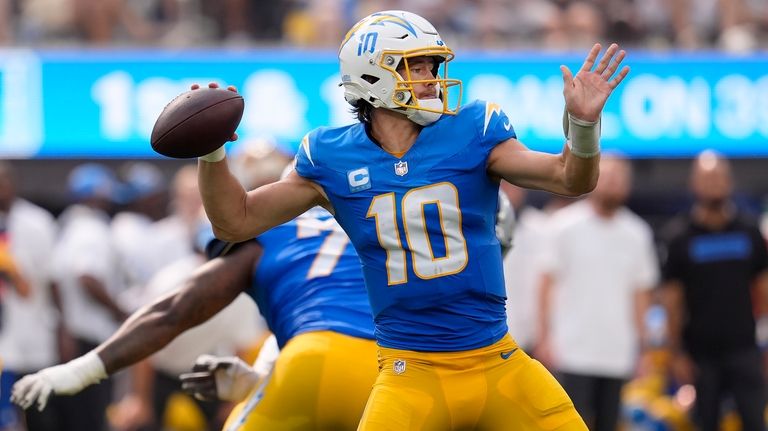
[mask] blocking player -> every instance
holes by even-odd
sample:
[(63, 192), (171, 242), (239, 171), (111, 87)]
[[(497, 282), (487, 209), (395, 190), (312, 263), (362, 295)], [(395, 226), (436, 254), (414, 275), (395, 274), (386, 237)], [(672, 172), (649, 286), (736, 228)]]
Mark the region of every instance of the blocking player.
[(360, 123), (348, 127), (314, 129), (301, 141), (295, 173), (280, 181), (246, 193), (229, 172), (223, 147), (199, 159), (199, 182), (204, 204), (218, 237), (234, 241), (249, 238), (318, 204), (330, 209), (349, 236), (361, 259), (375, 321), (380, 371), (359, 428), (363, 430), (398, 429), (586, 429), (566, 394), (542, 365), (528, 357), (507, 334), (501, 257), (492, 226), (500, 177), (513, 184), (573, 196), (591, 191), (598, 175), (600, 113), (609, 96), (629, 71), (619, 67), (626, 54), (613, 43), (598, 61), (601, 45), (595, 44), (575, 77), (566, 66), (561, 66), (567, 115), (567, 144), (559, 155), (531, 151), (518, 141), (510, 120), (495, 103), (475, 101), (459, 109), (449, 94), (461, 86), (461, 82), (447, 77), (447, 65), (455, 56), (429, 21), (409, 12), (389, 11), (372, 14), (355, 25), (346, 35), (338, 52), (346, 100), (355, 107)]
[(89, 353), (68, 363), (44, 369), (19, 381), (13, 388), (12, 400), (26, 409), (36, 402), (40, 410), (44, 408), (50, 394), (73, 394), (156, 352), (184, 331), (205, 321), (229, 304), (243, 291), (256, 301), (282, 351), (264, 398), (248, 417), (248, 429), (355, 429), (376, 376), (376, 346), (373, 340), (373, 323), (358, 258), (344, 233), (326, 211), (317, 208), (242, 245), (225, 256), (215, 258), (203, 266), (178, 290), (137, 311), (110, 339)]

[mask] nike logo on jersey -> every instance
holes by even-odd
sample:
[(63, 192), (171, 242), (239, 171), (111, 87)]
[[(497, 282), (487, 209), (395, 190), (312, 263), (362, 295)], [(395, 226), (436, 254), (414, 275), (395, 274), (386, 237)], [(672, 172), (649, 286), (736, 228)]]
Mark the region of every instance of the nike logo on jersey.
[(517, 348), (515, 348), (507, 352), (500, 352), (500, 355), (502, 359), (506, 360), (519, 349)]
[(511, 128), (511, 124), (508, 118), (505, 121), (505, 123), (503, 125), (505, 129), (505, 130), (509, 131)]

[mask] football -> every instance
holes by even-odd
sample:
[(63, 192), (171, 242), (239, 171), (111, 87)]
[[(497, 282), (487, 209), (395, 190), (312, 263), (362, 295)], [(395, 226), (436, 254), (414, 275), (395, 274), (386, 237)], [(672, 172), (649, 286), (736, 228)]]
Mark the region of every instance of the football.
[(174, 158), (192, 158), (202, 156), (215, 150), (231, 139), (241, 119), (244, 109), (244, 99), (237, 93), (226, 89), (205, 87), (183, 93), (171, 101), (163, 110), (155, 122), (151, 135), (151, 143), (153, 150), (162, 155)]

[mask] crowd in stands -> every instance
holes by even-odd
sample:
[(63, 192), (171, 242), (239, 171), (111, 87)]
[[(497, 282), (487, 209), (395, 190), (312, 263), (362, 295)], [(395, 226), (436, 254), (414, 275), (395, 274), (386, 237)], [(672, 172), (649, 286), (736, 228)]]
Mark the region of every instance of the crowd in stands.
[(664, 50), (668, 49), (699, 50), (715, 49), (738, 53), (757, 51), (768, 38), (768, 3), (762, 0), (411, 0), (220, 0), (0, 0), (0, 46), (124, 46), (199, 47), (224, 45), (233, 47), (278, 46), (309, 48), (335, 48), (345, 31), (359, 18), (377, 10), (406, 9), (426, 17), (438, 27), (451, 45), (481, 49), (542, 49), (558, 51), (583, 48), (598, 40), (619, 42), (625, 46)]

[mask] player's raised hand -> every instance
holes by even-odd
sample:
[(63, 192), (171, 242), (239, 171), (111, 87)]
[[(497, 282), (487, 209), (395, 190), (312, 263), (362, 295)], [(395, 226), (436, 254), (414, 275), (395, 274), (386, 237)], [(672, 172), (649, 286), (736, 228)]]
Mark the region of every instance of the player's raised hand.
[(618, 70), (626, 54), (625, 50), (619, 50), (618, 44), (611, 44), (595, 67), (601, 48), (601, 44), (595, 44), (590, 51), (580, 69), (574, 77), (569, 68), (563, 65), (560, 67), (564, 82), (564, 93), (566, 109), (572, 116), (585, 121), (597, 121), (608, 98), (612, 92), (628, 74), (629, 70), (627, 65)]

